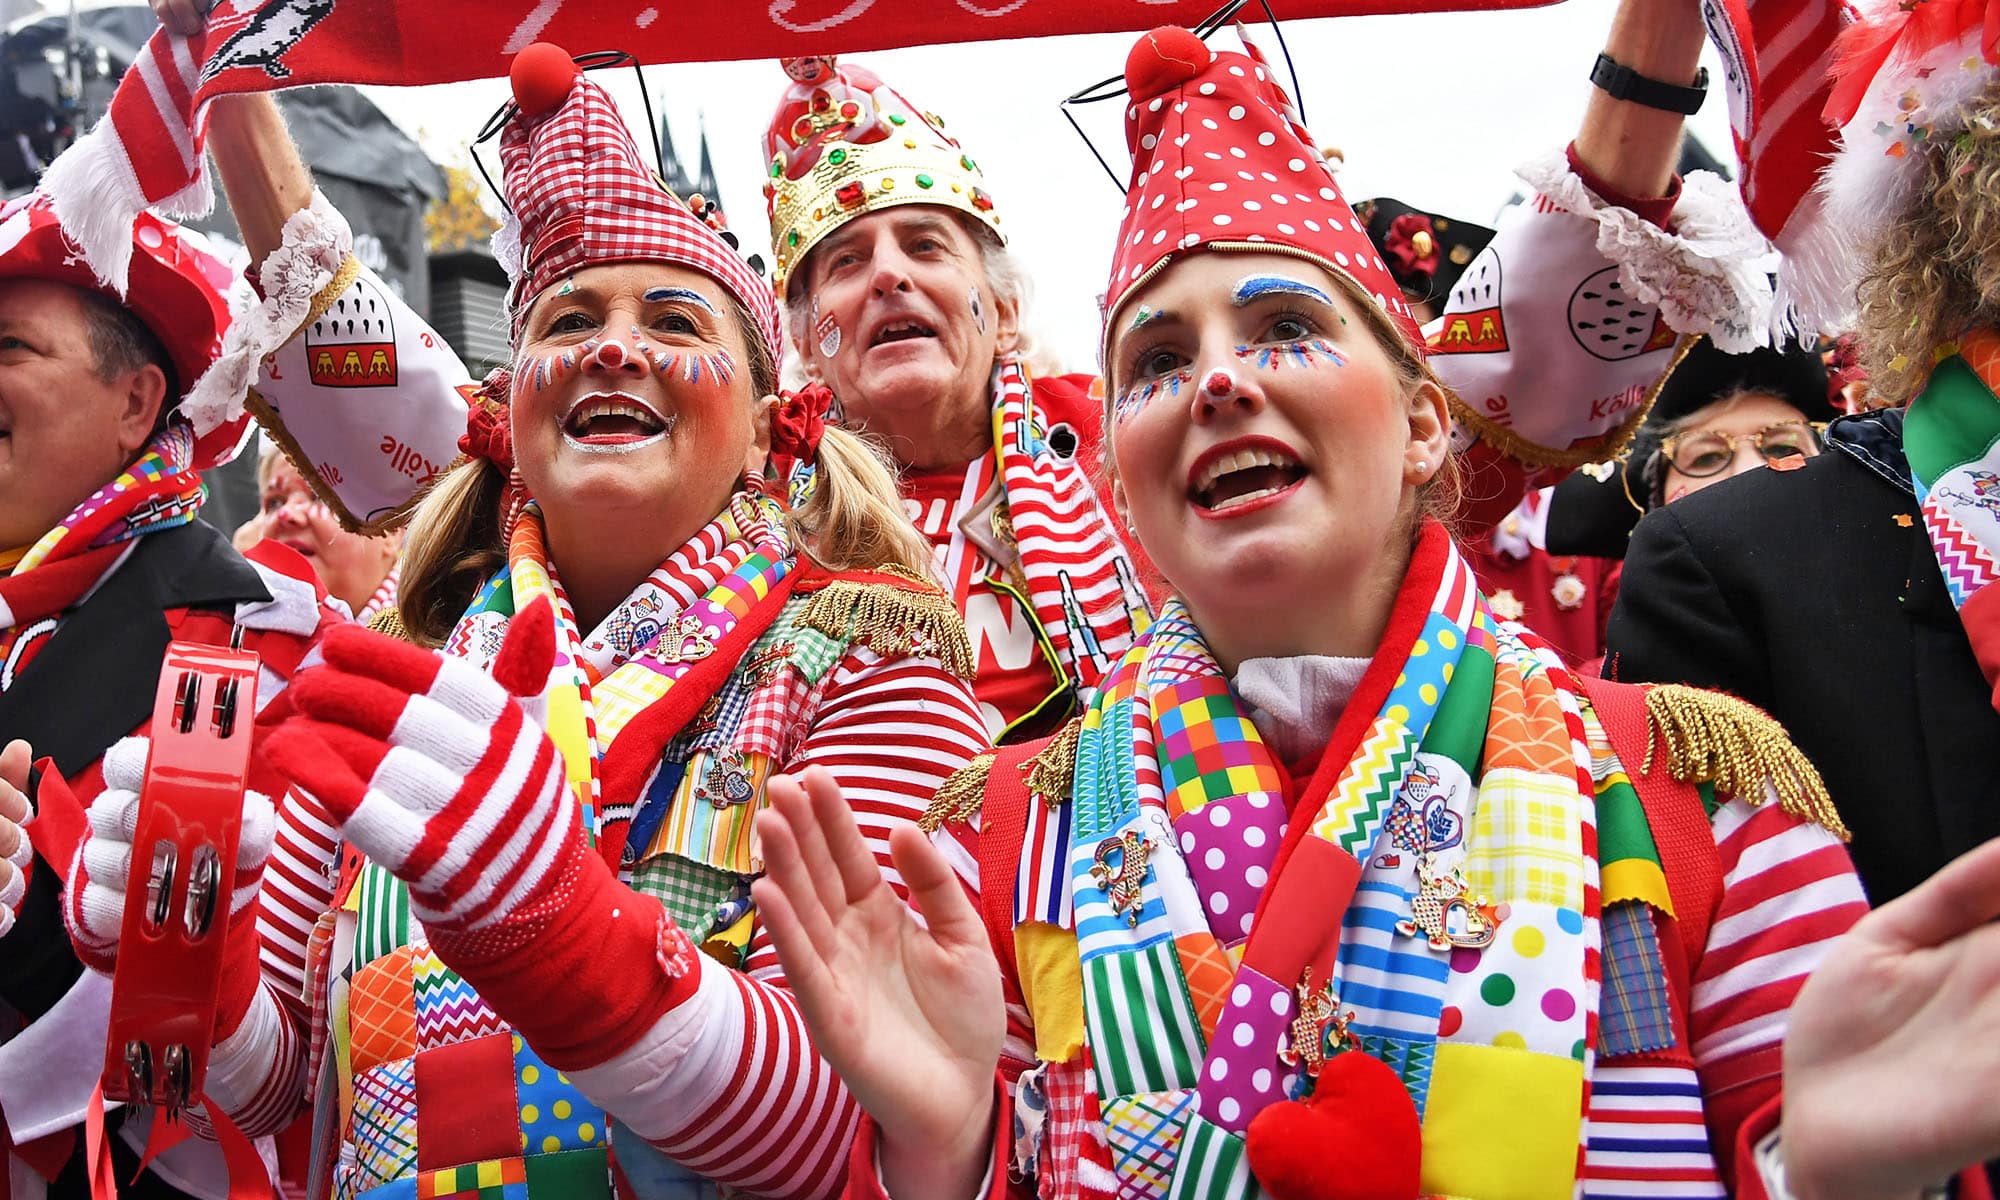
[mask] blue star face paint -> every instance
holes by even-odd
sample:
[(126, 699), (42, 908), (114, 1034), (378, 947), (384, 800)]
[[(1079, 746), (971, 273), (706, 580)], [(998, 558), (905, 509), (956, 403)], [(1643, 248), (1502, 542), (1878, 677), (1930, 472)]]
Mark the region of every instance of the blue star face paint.
[(707, 311), (712, 315), (716, 315), (716, 310), (709, 300), (697, 291), (682, 287), (663, 286), (650, 289), (643, 294), (643, 299), (649, 303), (654, 303), (678, 301), (693, 304)]
[(1250, 363), (1254, 368), (1280, 370), (1289, 367), (1308, 367), (1319, 361), (1334, 366), (1346, 366), (1348, 359), (1332, 343), (1323, 339), (1302, 339), (1296, 341), (1250, 345), (1239, 345), (1234, 348), (1237, 359)]
[(1293, 295), (1315, 300), (1329, 308), (1334, 308), (1334, 302), (1324, 290), (1309, 283), (1289, 276), (1274, 274), (1249, 275), (1237, 282), (1231, 299), (1235, 307), (1243, 307), (1255, 301), (1271, 295)]

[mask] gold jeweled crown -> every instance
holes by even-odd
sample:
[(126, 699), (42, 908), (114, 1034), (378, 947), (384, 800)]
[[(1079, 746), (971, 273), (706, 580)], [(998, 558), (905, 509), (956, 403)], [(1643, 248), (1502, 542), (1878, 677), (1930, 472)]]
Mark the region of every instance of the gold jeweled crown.
[(833, 56), (782, 59), (791, 80), (765, 137), (770, 173), (765, 186), (775, 260), (774, 285), (782, 297), (791, 272), (820, 240), (846, 222), (862, 214), (904, 204), (932, 204), (963, 212), (985, 224), (1004, 242), (999, 215), (975, 161), (944, 131), (942, 119), (917, 108), (864, 67), (837, 64)]

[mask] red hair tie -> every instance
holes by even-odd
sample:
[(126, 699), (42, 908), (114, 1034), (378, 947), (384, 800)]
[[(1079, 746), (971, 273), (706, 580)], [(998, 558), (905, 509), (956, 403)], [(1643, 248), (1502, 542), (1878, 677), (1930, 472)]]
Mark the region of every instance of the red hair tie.
[(503, 404), (495, 404), (490, 398), (497, 395), (505, 396), (511, 391), (511, 373), (505, 368), (496, 368), (470, 396), (465, 431), (458, 440), (458, 449), (469, 457), (483, 459), (492, 463), (504, 473), (511, 474), (514, 468), (509, 409)]
[(834, 394), (822, 383), (812, 383), (796, 392), (782, 392), (771, 417), (771, 444), (772, 456), (781, 479), (788, 479), (795, 463), (812, 461), (825, 430), (825, 416), (832, 404)]

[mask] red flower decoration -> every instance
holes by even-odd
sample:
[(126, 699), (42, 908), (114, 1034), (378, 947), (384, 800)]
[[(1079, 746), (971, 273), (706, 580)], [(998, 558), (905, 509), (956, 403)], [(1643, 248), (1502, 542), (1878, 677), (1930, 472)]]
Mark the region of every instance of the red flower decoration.
[(1418, 275), (1427, 280), (1434, 276), (1438, 265), (1439, 247), (1431, 219), (1424, 214), (1406, 213), (1395, 218), (1384, 240), (1383, 248), (1393, 274), (1400, 282)]
[(458, 449), (469, 457), (484, 459), (494, 464), (504, 473), (511, 474), (514, 466), (509, 411), (504, 405), (496, 406), (487, 397), (508, 395), (511, 389), (511, 374), (506, 368), (498, 368), (487, 376), (468, 407), (466, 431), (458, 440)]
[(796, 462), (812, 460), (825, 430), (825, 417), (833, 402), (833, 392), (822, 383), (812, 383), (795, 393), (783, 393), (771, 416), (771, 436), (772, 456), (778, 463), (781, 478), (789, 477), (791, 465)]

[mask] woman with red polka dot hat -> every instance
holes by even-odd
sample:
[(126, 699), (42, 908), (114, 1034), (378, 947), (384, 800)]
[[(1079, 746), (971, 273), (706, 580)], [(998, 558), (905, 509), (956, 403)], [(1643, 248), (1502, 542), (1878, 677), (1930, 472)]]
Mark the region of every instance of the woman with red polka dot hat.
[(1778, 1120), (1783, 1012), (1810, 969), (1866, 908), (1816, 773), (1765, 715), (1720, 694), (1579, 681), (1535, 635), (1498, 623), (1435, 508), (1450, 477), (1451, 412), (1408, 309), (1262, 61), (1167, 27), (1145, 36), (1127, 59), (1127, 140), (1136, 161), (1104, 309), (1108, 461), (1115, 503), (1174, 594), (1077, 721), (1047, 743), (1003, 750), (948, 781), (927, 815), (937, 841), (902, 835), (893, 850), (905, 880), (977, 873), (978, 907), (940, 889), (920, 930), (842, 833), (838, 789), (784, 798), (760, 819), (770, 873), (755, 889), (816, 1042), (871, 1116), (849, 1169), (854, 1196), (1180, 1196), (1355, 1200), (1755, 1193), (1748, 1148)]

